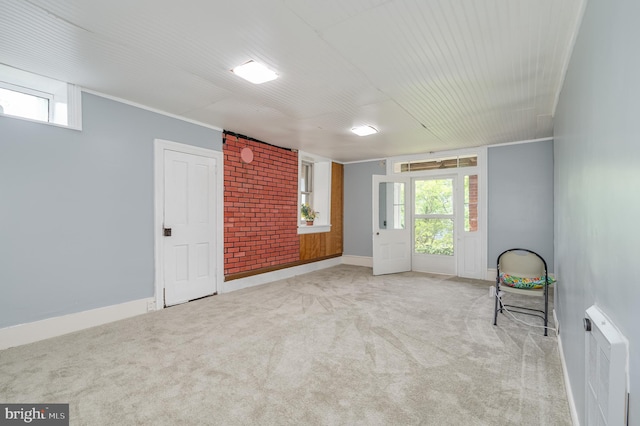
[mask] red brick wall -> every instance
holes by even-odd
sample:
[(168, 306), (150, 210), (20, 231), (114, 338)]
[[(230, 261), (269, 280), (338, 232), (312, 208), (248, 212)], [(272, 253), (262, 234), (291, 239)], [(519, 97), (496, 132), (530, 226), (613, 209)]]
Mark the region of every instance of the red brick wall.
[(469, 231), (473, 232), (478, 230), (478, 175), (470, 175), (469, 178), (469, 224), (470, 228)]
[[(298, 216), (298, 160), (297, 153), (281, 148), (231, 135), (225, 134), (224, 155), (224, 271), (225, 275), (237, 273), (299, 261), (299, 239), (297, 234)], [(247, 146), (253, 151), (254, 159), (248, 165), (240, 159), (240, 151)]]

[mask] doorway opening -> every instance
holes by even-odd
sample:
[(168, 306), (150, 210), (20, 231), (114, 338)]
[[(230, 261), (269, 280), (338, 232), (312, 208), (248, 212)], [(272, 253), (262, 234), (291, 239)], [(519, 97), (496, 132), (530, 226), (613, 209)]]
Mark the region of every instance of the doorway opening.
[(443, 158), (390, 160), (387, 176), (374, 176), (373, 195), (373, 256), (374, 274), (394, 273), (409, 270), (484, 279), (487, 273), (486, 260), (486, 208), (484, 182), (484, 150), (472, 154), (467, 154)]

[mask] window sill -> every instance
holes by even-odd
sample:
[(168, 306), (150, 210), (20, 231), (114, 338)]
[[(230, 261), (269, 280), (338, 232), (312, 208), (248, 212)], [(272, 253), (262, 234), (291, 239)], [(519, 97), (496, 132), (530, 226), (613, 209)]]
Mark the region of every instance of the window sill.
[(298, 225), (298, 234), (304, 234), (317, 233), (330, 232), (331, 228), (331, 225), (313, 225), (309, 226), (305, 225)]
[(37, 120), (29, 118), (13, 115), (2, 113), (0, 113), (0, 117), (5, 117), (13, 119), (21, 120), (33, 123), (42, 124), (56, 127), (69, 129), (71, 130), (82, 131), (82, 126), (74, 126), (47, 121)]

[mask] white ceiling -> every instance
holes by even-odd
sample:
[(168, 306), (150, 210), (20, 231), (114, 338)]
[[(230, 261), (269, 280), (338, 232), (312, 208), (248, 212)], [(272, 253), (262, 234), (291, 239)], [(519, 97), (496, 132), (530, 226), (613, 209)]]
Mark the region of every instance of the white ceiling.
[[(81, 85), (85, 88), (255, 138), (276, 145), (304, 150), (342, 162), (542, 138), (552, 136), (552, 117), (584, 0), (184, 0), (179, 2), (164, 0), (0, 0), (0, 63)], [(280, 73), (278, 80), (253, 86), (228, 70), (251, 59), (261, 62)], [(360, 138), (349, 131), (353, 126), (368, 124), (381, 130), (375, 135)]]

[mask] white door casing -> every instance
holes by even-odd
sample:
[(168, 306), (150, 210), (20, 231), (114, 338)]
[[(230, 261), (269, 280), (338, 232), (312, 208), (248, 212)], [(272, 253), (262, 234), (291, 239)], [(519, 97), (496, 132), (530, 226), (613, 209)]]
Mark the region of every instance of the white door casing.
[(456, 241), (457, 259), (457, 275), (466, 278), (485, 279), (486, 271), (486, 267), (482, 267), (486, 255), (482, 247), (484, 239), (486, 224), (483, 218), (484, 215), (482, 207), (486, 198), (481, 190), (484, 184), (482, 175), (473, 172), (469, 173), (465, 173), (459, 176), (459, 182), (458, 211), (462, 212), (464, 208), (465, 198), (464, 181), (467, 176), (476, 176), (478, 196), (477, 201), (477, 223), (474, 230), (472, 226), (465, 230), (465, 218), (463, 213), (456, 217), (457, 225)]
[[(456, 181), (454, 192), (456, 213), (454, 226), (455, 234), (454, 241), (455, 255), (447, 268), (447, 272), (437, 266), (433, 270), (430, 265), (421, 265), (421, 259), (417, 261), (413, 245), (414, 210), (413, 193), (410, 197), (412, 204), (407, 206), (409, 214), (411, 231), (410, 241), (412, 262), (411, 269), (417, 271), (445, 273), (453, 273), (462, 277), (484, 279), (495, 279), (495, 270), (487, 271), (487, 148), (478, 148), (394, 157), (386, 160), (387, 168), (387, 175), (382, 178), (389, 179), (397, 176), (401, 176), (413, 179), (428, 179), (454, 177)], [(477, 156), (477, 166), (428, 170), (406, 171), (397, 166), (401, 163), (426, 161), (430, 159), (453, 158), (460, 156), (473, 156)], [(475, 228), (467, 230), (465, 226), (465, 193), (464, 188), (465, 176), (477, 175), (477, 220)], [(411, 194), (413, 189), (410, 184)]]
[[(181, 303), (221, 291), (223, 255), (222, 232), (222, 156), (219, 152), (172, 142), (155, 140), (155, 158), (156, 216), (154, 233), (156, 241), (156, 306), (160, 308)], [(170, 236), (165, 235), (165, 229), (170, 229)]]
[(373, 200), (372, 208), (373, 214), (373, 274), (378, 275), (402, 272), (411, 270), (411, 230), (408, 216), (409, 208), (408, 204), (410, 197), (409, 179), (405, 177), (374, 175), (372, 188)]

